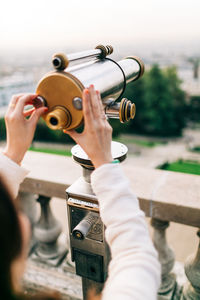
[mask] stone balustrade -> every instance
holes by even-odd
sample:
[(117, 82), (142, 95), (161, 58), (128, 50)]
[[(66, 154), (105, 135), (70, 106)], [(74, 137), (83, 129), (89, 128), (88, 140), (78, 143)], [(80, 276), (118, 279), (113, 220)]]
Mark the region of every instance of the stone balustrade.
[[(22, 203), (26, 202), (25, 213), (27, 211), (33, 225), (33, 240), (30, 252), (29, 267), (25, 276), (25, 288), (31, 291), (48, 287), (55, 289), (61, 292), (63, 299), (81, 299), (81, 285), (80, 280), (74, 273), (74, 269), (67, 251), (68, 246), (66, 240), (59, 241), (61, 236), (61, 229), (58, 221), (54, 217), (49, 204), (51, 198), (54, 197), (65, 199), (65, 190), (69, 186), (81, 175), (81, 168), (73, 162), (71, 158), (67, 157), (65, 158), (51, 155), (41, 154), (39, 163), (37, 154), (31, 154), (31, 161), (28, 156), (25, 160), (29, 165), (31, 172), (20, 186), (20, 194)], [(140, 205), (146, 216), (151, 218), (151, 223), (154, 232), (153, 237), (153, 241), (158, 253), (162, 268), (162, 282), (158, 294), (158, 300), (166, 300), (170, 299), (177, 300), (193, 300), (200, 299), (200, 252), (199, 248), (185, 263), (185, 273), (187, 277), (187, 281), (182, 287), (177, 283), (176, 276), (172, 271), (176, 257), (175, 254), (168, 244), (166, 237), (166, 232), (171, 222), (189, 225), (197, 228), (197, 235), (200, 236), (198, 228), (200, 228), (200, 176), (185, 174), (145, 168), (134, 167), (128, 159), (122, 165), (124, 171), (130, 179), (133, 190), (139, 199)], [(41, 207), (41, 212), (39, 220), (35, 220), (34, 200), (36, 206), (36, 200), (34, 195), (36, 195)], [(29, 201), (27, 195), (30, 194)]]

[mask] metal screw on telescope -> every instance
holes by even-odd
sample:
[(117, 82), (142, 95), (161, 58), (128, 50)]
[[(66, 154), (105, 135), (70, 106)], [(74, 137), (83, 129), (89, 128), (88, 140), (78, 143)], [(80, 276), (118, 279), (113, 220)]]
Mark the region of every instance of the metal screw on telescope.
[(72, 102), (74, 107), (78, 110), (82, 110), (82, 99), (78, 97), (75, 97)]

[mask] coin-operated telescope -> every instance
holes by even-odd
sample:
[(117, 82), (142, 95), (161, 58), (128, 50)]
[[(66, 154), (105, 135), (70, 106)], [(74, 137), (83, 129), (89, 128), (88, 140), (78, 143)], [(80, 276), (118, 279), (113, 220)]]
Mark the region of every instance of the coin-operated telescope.
[[(68, 130), (75, 129), (83, 123), (82, 100), (82, 94), (83, 90), (93, 84), (97, 90), (99, 90), (106, 115), (110, 118), (117, 118), (123, 123), (135, 117), (135, 105), (127, 99), (123, 98), (121, 102), (117, 102), (124, 92), (127, 83), (138, 79), (144, 72), (144, 64), (139, 58), (132, 56), (127, 57), (117, 62), (107, 57), (113, 52), (113, 47), (99, 45), (93, 50), (86, 51), (69, 55), (59, 54), (54, 55), (52, 61), (55, 70), (47, 74), (42, 78), (37, 87), (37, 91), (38, 96), (35, 103), (35, 107), (42, 104), (48, 107), (48, 111), (43, 117), (48, 127), (54, 130)], [(99, 206), (97, 196), (93, 193), (90, 181), (90, 175), (94, 168), (90, 160), (80, 147), (77, 145), (72, 148), (72, 153), (74, 160), (82, 166), (83, 176), (81, 177), (66, 190), (67, 198), (70, 244), (72, 261), (75, 261), (76, 273), (82, 277), (83, 296), (84, 300), (86, 299), (87, 290), (92, 287), (96, 287), (97, 291), (101, 291), (107, 276), (107, 269), (110, 258), (109, 248), (105, 241), (104, 226), (99, 215)], [(121, 143), (112, 142), (112, 153), (113, 159), (117, 159), (121, 162), (126, 158), (127, 152), (127, 147)]]
[(54, 130), (63, 129), (69, 130), (77, 128), (83, 123), (82, 100), (82, 91), (86, 88), (93, 84), (98, 91), (100, 92), (106, 115), (110, 118), (118, 118), (122, 123), (134, 118), (135, 114), (135, 104), (124, 98), (120, 102), (116, 102), (122, 95), (127, 84), (132, 81), (136, 80), (141, 77), (144, 71), (144, 64), (140, 59), (134, 56), (130, 56), (117, 62), (107, 57), (113, 52), (112, 46), (108, 46), (99, 45), (95, 49), (68, 55), (58, 53), (53, 56), (52, 61), (55, 70), (45, 75), (38, 84), (36, 92), (40, 97), (41, 102), (49, 108), (47, 113), (42, 115), (48, 127)]

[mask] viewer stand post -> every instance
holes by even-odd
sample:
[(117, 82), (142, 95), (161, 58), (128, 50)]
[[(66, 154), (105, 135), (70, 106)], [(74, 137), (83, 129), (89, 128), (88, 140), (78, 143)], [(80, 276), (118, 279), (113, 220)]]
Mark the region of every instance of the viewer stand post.
[[(72, 261), (75, 261), (76, 274), (82, 277), (82, 281), (83, 299), (85, 300), (89, 289), (94, 288), (96, 289), (97, 293), (101, 292), (107, 277), (108, 267), (110, 259), (110, 253), (109, 248), (105, 240), (105, 227), (101, 220), (99, 213), (99, 206), (97, 197), (92, 190), (90, 177), (94, 168), (90, 160), (80, 146), (77, 145), (72, 148), (73, 159), (82, 166), (83, 175), (66, 190), (67, 204), (67, 211), (68, 215), (70, 244)], [(112, 153), (113, 159), (117, 159), (121, 162), (126, 158), (128, 150), (126, 146), (117, 142), (112, 142)]]

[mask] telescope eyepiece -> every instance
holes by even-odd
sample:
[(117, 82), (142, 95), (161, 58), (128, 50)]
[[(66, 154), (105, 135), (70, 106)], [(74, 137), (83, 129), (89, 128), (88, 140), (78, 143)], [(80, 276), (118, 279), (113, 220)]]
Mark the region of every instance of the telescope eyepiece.
[(58, 54), (54, 54), (54, 56), (52, 58), (52, 63), (55, 69), (61, 71), (65, 69), (65, 67), (66, 69), (69, 63), (68, 59), (65, 55), (61, 53), (56, 53)]
[(54, 130), (63, 129), (67, 127), (71, 124), (71, 115), (67, 109), (61, 106), (57, 106), (50, 112), (46, 115), (46, 120), (48, 127), (49, 127)]
[(54, 126), (58, 125), (58, 119), (54, 117), (51, 117), (49, 121), (50, 122), (52, 126)]
[(53, 64), (55, 68), (60, 68), (62, 63), (61, 59), (59, 57), (55, 57), (52, 61)]

